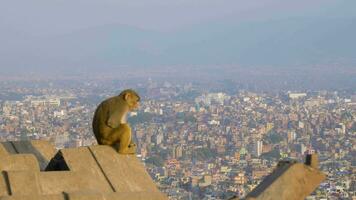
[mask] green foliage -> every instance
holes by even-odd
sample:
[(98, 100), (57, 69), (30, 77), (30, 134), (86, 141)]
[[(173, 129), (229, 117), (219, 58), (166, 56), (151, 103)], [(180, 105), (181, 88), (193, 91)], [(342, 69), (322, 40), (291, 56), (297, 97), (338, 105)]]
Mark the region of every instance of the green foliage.
[(355, 132), (356, 130), (356, 122), (353, 122), (353, 124), (350, 130), (351, 132)]
[(199, 160), (207, 160), (215, 157), (216, 155), (216, 153), (210, 149), (208, 148), (198, 148), (200, 149), (196, 149), (193, 153), (194, 157), (195, 157)]
[(252, 128), (256, 128), (257, 126), (257, 124), (255, 120), (254, 119), (250, 119), (248, 123), (248, 127)]
[(162, 167), (164, 164), (164, 162), (162, 158), (158, 156), (154, 156), (152, 157), (151, 157), (145, 160), (145, 163), (155, 165), (153, 166)]
[(272, 144), (277, 144), (282, 141), (283, 141), (283, 137), (280, 134), (276, 133), (272, 130), (269, 132), (268, 132), (264, 138), (264, 140)]
[(280, 159), (280, 151), (277, 149), (273, 149), (272, 151), (265, 153), (264, 152), (261, 156), (261, 158), (269, 160), (274, 159), (278, 159), (276, 160)]
[(29, 139), (26, 131), (24, 130), (21, 132), (20, 139), (24, 141)]
[(198, 91), (192, 90), (190, 91), (188, 91), (183, 93), (176, 97), (178, 101), (179, 100), (192, 101), (197, 97), (201, 95)]
[(183, 121), (187, 123), (188, 122), (194, 123), (198, 120), (191, 114), (187, 113), (180, 112), (182, 113), (178, 113), (177, 116), (177, 120), (179, 121)]

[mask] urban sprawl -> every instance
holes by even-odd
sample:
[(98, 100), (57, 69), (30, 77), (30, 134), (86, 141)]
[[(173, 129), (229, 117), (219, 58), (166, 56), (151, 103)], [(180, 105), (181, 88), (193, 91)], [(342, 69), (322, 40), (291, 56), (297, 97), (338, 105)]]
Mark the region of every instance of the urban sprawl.
[(137, 146), (137, 157), (143, 161), (147, 170), (162, 191), (172, 199), (226, 199), (233, 196), (243, 197), (261, 182), (265, 176), (273, 171), (279, 160), (296, 160), (302, 163), (307, 153), (316, 152), (319, 158), (321, 170), (327, 175), (327, 180), (306, 199), (356, 199), (356, 179), (356, 94), (352, 92), (328, 91), (289, 91), (274, 93), (239, 90), (235, 93), (229, 94), (225, 92), (199, 89), (192, 84), (175, 84), (167, 82), (159, 84), (150, 80), (146, 83), (135, 85), (120, 85), (120, 88), (102, 86), (98, 83), (89, 82), (76, 86), (44, 84), (37, 83), (33, 85), (4, 83), (0, 87), (0, 141), (39, 139), (51, 141), (58, 148), (76, 147), (96, 144), (91, 127), (92, 117), (96, 107), (100, 101), (117, 94), (126, 87), (138, 88), (143, 96), (140, 110), (130, 113), (129, 121), (133, 129), (133, 138)]

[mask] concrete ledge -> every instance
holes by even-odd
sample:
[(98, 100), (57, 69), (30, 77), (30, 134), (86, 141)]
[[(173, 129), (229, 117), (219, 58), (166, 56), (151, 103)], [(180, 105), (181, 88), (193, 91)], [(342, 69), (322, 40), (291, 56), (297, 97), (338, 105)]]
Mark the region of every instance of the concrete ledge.
[(59, 151), (55, 157), (49, 164), (46, 170), (63, 170), (78, 171), (89, 174), (86, 176), (95, 177), (96, 180), (111, 189), (111, 192), (159, 192), (159, 191), (149, 175), (146, 171), (141, 162), (137, 159), (135, 155), (123, 155), (119, 154), (111, 147), (103, 145), (98, 145), (96, 146), (64, 149)]
[(5, 148), (4, 149), (3, 145), (0, 144), (0, 156), (8, 155), (9, 154)]
[(59, 151), (49, 164), (46, 169), (47, 171), (60, 170), (70, 170), (70, 172), (80, 172), (82, 176), (80, 178), (85, 180), (88, 182), (95, 180), (97, 189), (103, 192), (113, 192), (112, 186), (103, 173), (100, 167), (97, 163), (92, 154), (87, 147), (80, 147), (78, 148), (73, 148), (63, 149)]
[(98, 180), (97, 177), (92, 176), (88, 176), (88, 173), (82, 172), (60, 171), (62, 172), (43, 172), (38, 174), (39, 183), (41, 194), (59, 194), (63, 192), (67, 193), (80, 191), (83, 192), (94, 192), (101, 193), (112, 192), (108, 186), (104, 183)]
[(40, 171), (40, 169), (39, 165), (35, 156), (31, 154), (17, 154), (13, 155), (4, 155), (0, 156), (0, 171), (17, 171), (21, 170), (30, 171)]
[(11, 196), (12, 195), (39, 195), (40, 193), (38, 182), (38, 172), (30, 171), (9, 171), (4, 173), (8, 180), (8, 184)]
[(50, 161), (52, 157), (53, 158), (57, 151), (53, 144), (48, 141), (40, 140), (32, 140), (30, 141), (33, 147), (48, 161)]
[(76, 193), (72, 193), (68, 194), (69, 200), (129, 200), (165, 200), (169, 199), (166, 196), (159, 192), (122, 192), (116, 193), (118, 192), (112, 192), (114, 193), (94, 194)]
[(79, 172), (64, 171), (58, 172), (44, 172), (22, 171), (10, 171), (6, 173), (8, 179), (10, 194), (13, 195), (43, 195), (60, 194), (63, 192), (75, 192), (79, 191), (84, 192), (92, 192), (103, 193), (110, 192), (110, 188), (105, 186), (103, 187), (102, 183), (97, 181), (96, 177), (89, 177), (87, 173)]
[(49, 195), (18, 195), (12, 196), (0, 197), (0, 200), (167, 200), (168, 198), (163, 195), (159, 193), (158, 193), (137, 192), (133, 193), (108, 193), (104, 194), (86, 193), (71, 193), (67, 194)]
[(104, 200), (129, 200), (127, 199), (134, 200), (168, 200), (168, 197), (162, 193), (160, 192), (118, 192), (120, 193), (116, 193), (106, 194)]
[(0, 197), (0, 200), (66, 200), (64, 196), (65, 195), (59, 194), (61, 195), (34, 195), (18, 196), (14, 196)]
[(10, 194), (9, 187), (7, 183), (7, 178), (5, 173), (3, 172), (1, 172), (0, 177), (0, 197), (3, 196), (11, 195)]
[[(55, 150), (51, 144), (45, 141), (20, 141), (18, 142), (6, 142), (0, 144), (0, 170), (2, 170), (2, 174), (0, 174), (0, 200), (24, 200), (44, 199), (55, 200), (116, 200), (131, 199), (135, 200), (152, 199), (167, 199), (166, 195), (160, 192), (140, 161), (133, 155), (124, 155), (118, 154), (115, 150), (108, 146), (96, 146), (75, 148), (63, 149), (54, 154)], [(53, 155), (53, 159), (48, 158)]]
[(135, 155), (125, 155), (119, 154), (112, 148), (108, 146), (102, 145), (92, 146), (89, 147), (95, 158), (115, 190), (115, 192), (159, 192), (159, 191), (149, 175), (146, 171), (141, 162), (137, 159)]
[(14, 154), (31, 154), (35, 156), (37, 160), (41, 170), (44, 170), (45, 168), (48, 164), (51, 158), (55, 155), (56, 151), (56, 150), (52, 144), (47, 141), (41, 140), (34, 140), (30, 141), (17, 141), (1, 142), (0, 145), (0, 155), (9, 154), (13, 155)]
[(272, 200), (277, 199), (300, 200), (304, 199), (312, 192), (313, 192), (326, 177), (324, 174), (317, 169), (301, 163), (288, 163), (283, 166), (278, 167), (273, 173), (265, 178), (262, 183), (255, 188), (252, 192), (247, 195), (246, 199), (249, 200), (255, 199), (258, 200)]
[(111, 199), (106, 199), (104, 196), (104, 194), (92, 193), (84, 193), (81, 192), (77, 193), (71, 193), (66, 196), (68, 196), (68, 200), (109, 200)]

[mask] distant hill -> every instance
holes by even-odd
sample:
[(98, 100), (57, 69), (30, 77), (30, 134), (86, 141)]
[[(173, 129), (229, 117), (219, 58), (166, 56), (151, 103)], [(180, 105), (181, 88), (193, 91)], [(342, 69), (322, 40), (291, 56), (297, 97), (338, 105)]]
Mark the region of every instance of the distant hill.
[[(262, 65), (287, 66), (317, 64), (336, 62), (352, 65), (356, 65), (356, 41), (354, 37), (356, 33), (356, 19), (290, 19), (284, 20), (236, 24), (232, 22), (203, 24), (195, 26), (185, 30), (164, 33), (149, 31), (121, 25), (114, 24), (90, 28), (63, 35), (49, 36), (33, 36), (11, 30), (4, 30), (0, 39), (0, 65), (2, 70), (6, 72), (34, 69), (48, 71), (51, 66), (64, 71), (79, 71), (93, 69), (97, 70), (108, 69), (122, 65), (130, 66), (177, 65)], [(14, 34), (17, 41), (9, 41), (8, 38), (14, 38)]]

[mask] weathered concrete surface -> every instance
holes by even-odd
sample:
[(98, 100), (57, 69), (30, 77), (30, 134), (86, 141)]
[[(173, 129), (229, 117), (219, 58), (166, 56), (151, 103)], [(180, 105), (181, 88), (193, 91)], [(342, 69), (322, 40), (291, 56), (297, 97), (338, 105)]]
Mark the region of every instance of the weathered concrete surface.
[(8, 196), (0, 197), (0, 200), (68, 200), (66, 199), (65, 199), (64, 195), (60, 194), (61, 195), (27, 195), (21, 196), (23, 195), (13, 196)]
[(0, 156), (8, 155), (9, 154), (5, 148), (4, 149), (3, 145), (0, 144)]
[(106, 185), (107, 190), (103, 190), (103, 192), (126, 192), (143, 192), (145, 191), (158, 192), (158, 189), (138, 159), (133, 155), (124, 155), (118, 154), (115, 150), (108, 146), (98, 145), (97, 146), (74, 148), (60, 150), (55, 157), (61, 157), (62, 159), (53, 160), (51, 161), (47, 170), (65, 170), (57, 166), (67, 166), (70, 171), (79, 171), (88, 173), (88, 176), (95, 177), (98, 182), (102, 182), (102, 185)]
[(76, 193), (72, 193), (68, 194), (69, 200), (166, 200), (167, 198), (166, 196), (159, 192), (114, 192), (112, 193), (94, 194)]
[(136, 192), (134, 193), (116, 193), (112, 192), (114, 193), (101, 194), (89, 193), (71, 193), (67, 194), (49, 195), (19, 195), (0, 197), (0, 200), (166, 200), (167, 198), (163, 195), (159, 193)]
[(89, 147), (95, 158), (105, 174), (108, 179), (114, 188), (116, 192), (158, 192), (158, 190), (151, 178), (135, 155), (126, 155), (118, 154), (115, 150), (108, 146), (100, 145)]
[(127, 199), (134, 200), (167, 200), (168, 198), (163, 193), (159, 192), (120, 192), (118, 193), (114, 193), (108, 194), (104, 196), (106, 198), (103, 200), (129, 200)]
[(1, 155), (0, 158), (0, 171), (17, 171), (21, 170), (34, 171), (40, 171), (39, 165), (35, 156), (31, 154), (16, 154), (14, 155)]
[(7, 174), (9, 182), (9, 188), (11, 192), (11, 195), (35, 195), (39, 194), (44, 195), (56, 194), (60, 194), (63, 192), (74, 192), (78, 191), (87, 192), (92, 192), (103, 193), (108, 191), (108, 188), (103, 188), (101, 184), (97, 181), (95, 177), (88, 177), (86, 173), (78, 172), (65, 171), (57, 172), (45, 172), (23, 171), (8, 171)]
[(41, 194), (59, 194), (63, 192), (68, 192), (66, 193), (79, 191), (86, 192), (96, 192), (100, 193), (111, 192), (109, 187), (101, 182), (94, 176), (90, 177), (87, 173), (83, 172), (75, 171), (74, 172), (70, 171), (62, 171), (58, 172), (44, 172), (37, 175), (38, 179), (38, 183), (40, 188)]
[(68, 199), (71, 200), (109, 200), (111, 199), (106, 199), (104, 196), (104, 194), (100, 194), (86, 193), (78, 192), (80, 193), (72, 193), (68, 194)]
[(167, 197), (159, 191), (149, 175), (135, 155), (121, 155), (108, 146), (98, 146), (62, 149), (56, 153), (52, 145), (48, 142), (36, 141), (21, 141), (17, 142), (4, 142), (0, 144), (0, 168), (2, 172), (0, 175), (0, 199), (11, 200), (20, 200), (24, 199), (29, 200), (35, 199), (62, 200), (116, 200), (131, 199), (135, 200), (148, 199), (167, 199)]
[(38, 172), (30, 171), (9, 171), (4, 173), (5, 177), (6, 175), (8, 179), (8, 184), (11, 196), (12, 195), (27, 195), (40, 194), (40, 193), (37, 176)]
[(6, 178), (5, 177), (4, 172), (1, 172), (0, 175), (0, 197), (2, 196), (6, 196), (10, 194), (10, 192), (8, 188), (8, 186), (6, 182)]
[(55, 155), (56, 151), (56, 150), (52, 144), (47, 141), (41, 140), (34, 140), (30, 141), (14, 141), (4, 142), (0, 143), (0, 156), (4, 153), (11, 154), (31, 154), (35, 156), (39, 164), (41, 170), (44, 170), (48, 164), (51, 158)]
[[(96, 184), (96, 188), (102, 192), (113, 192), (112, 186), (107, 180), (100, 167), (87, 147), (81, 147), (77, 148), (73, 148), (63, 149), (59, 151), (55, 157), (57, 157), (57, 161), (51, 160), (50, 167), (53, 162), (66, 162), (64, 163), (57, 163), (57, 170), (63, 170), (61, 166), (67, 167), (72, 172), (81, 172), (82, 176), (79, 180), (83, 179), (89, 181), (95, 180)], [(62, 158), (59, 161), (58, 158)]]
[(255, 199), (258, 200), (273, 200), (277, 199), (294, 200), (302, 200), (306, 198), (310, 193), (314, 191), (325, 178), (325, 175), (317, 169), (300, 163), (289, 163), (291, 164), (286, 164), (279, 167), (270, 175), (265, 178), (262, 183), (255, 188), (252, 192), (247, 195), (246, 199), (249, 200)]
[(48, 141), (40, 140), (31, 140), (31, 143), (35, 149), (37, 149), (41, 154), (47, 161), (50, 161), (52, 157), (56, 154), (57, 150), (55, 148), (53, 144)]

